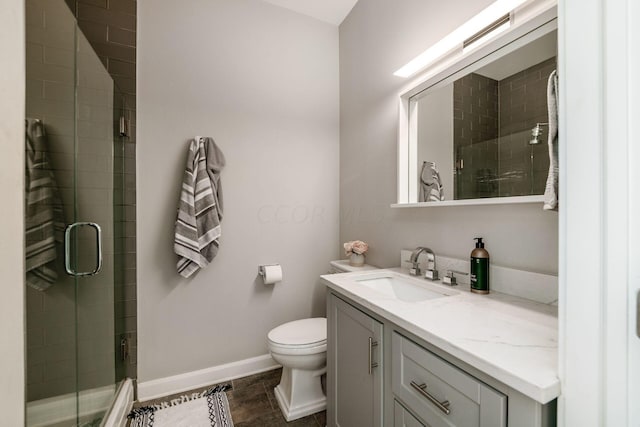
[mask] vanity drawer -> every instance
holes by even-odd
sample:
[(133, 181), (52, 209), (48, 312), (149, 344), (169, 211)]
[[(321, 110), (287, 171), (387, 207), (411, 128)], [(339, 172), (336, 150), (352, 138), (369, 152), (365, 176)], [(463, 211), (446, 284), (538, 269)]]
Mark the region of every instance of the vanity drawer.
[(394, 401), (394, 423), (393, 427), (426, 427), (418, 420), (397, 401)]
[(472, 427), (506, 427), (507, 397), (502, 394), (394, 331), (392, 339), (392, 388), (394, 395), (431, 427), (447, 426)]

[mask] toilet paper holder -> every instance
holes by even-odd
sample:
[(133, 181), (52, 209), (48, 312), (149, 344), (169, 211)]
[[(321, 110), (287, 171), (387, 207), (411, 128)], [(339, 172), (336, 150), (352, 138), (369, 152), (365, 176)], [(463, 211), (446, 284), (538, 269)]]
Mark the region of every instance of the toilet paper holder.
[(265, 269), (266, 267), (273, 266), (277, 266), (280, 264), (262, 264), (258, 266), (258, 274), (264, 279), (266, 274)]

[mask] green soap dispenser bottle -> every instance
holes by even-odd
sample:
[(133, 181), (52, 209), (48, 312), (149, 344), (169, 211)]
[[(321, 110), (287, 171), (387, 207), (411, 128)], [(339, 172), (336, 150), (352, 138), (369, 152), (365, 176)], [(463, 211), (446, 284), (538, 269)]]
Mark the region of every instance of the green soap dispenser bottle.
[(471, 253), (470, 266), (470, 280), (471, 292), (481, 294), (489, 294), (489, 253), (484, 247), (483, 238), (473, 238), (477, 241), (475, 248)]

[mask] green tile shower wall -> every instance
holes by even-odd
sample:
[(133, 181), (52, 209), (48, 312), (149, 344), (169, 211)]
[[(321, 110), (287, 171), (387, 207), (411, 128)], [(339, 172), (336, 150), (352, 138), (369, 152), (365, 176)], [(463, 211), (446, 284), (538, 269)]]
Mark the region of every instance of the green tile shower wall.
[[(550, 74), (556, 67), (556, 58), (554, 57), (540, 63), (511, 76), (505, 78), (499, 82), (500, 104), (500, 153), (499, 175), (509, 171), (522, 171), (528, 175), (531, 175), (531, 155), (534, 159), (532, 179), (505, 181), (501, 181), (500, 188), (500, 194), (504, 196), (513, 195), (540, 194), (544, 192), (549, 165), (547, 141), (547, 133), (548, 127), (543, 127), (544, 132), (538, 145), (530, 145), (526, 142), (530, 137), (530, 130), (538, 123), (548, 123), (547, 98), (547, 81)], [(516, 144), (512, 141), (517, 138)]]
[(464, 199), (480, 197), (494, 197), (498, 195), (498, 188), (490, 182), (484, 182), (488, 174), (497, 169), (499, 117), (499, 82), (481, 75), (472, 73), (454, 82), (454, 147), (456, 159), (464, 159), (464, 166), (455, 176), (455, 183), (454, 187), (456, 199)]

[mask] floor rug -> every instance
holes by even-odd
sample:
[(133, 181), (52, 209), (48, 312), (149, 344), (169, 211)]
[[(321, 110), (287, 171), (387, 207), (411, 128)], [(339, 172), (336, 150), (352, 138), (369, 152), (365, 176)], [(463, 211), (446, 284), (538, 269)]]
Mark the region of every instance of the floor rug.
[(212, 388), (199, 393), (188, 395), (166, 402), (134, 409), (127, 417), (131, 420), (130, 427), (233, 427), (233, 422), (230, 414), (228, 401), (224, 391), (230, 388), (229, 384)]

